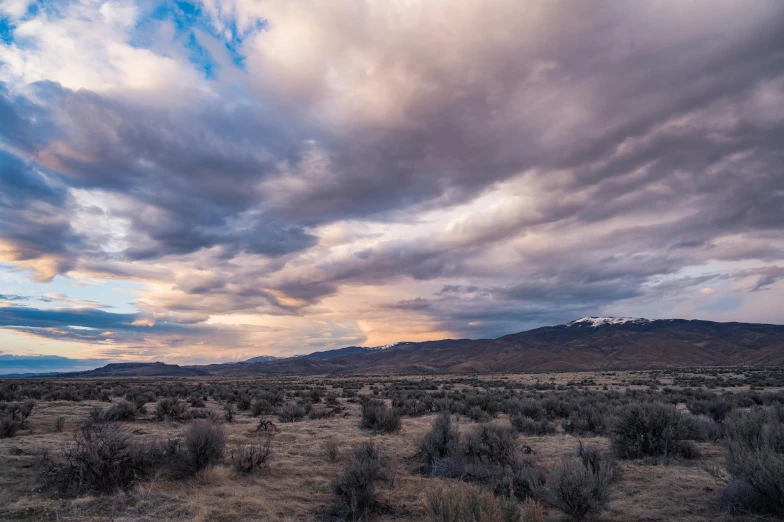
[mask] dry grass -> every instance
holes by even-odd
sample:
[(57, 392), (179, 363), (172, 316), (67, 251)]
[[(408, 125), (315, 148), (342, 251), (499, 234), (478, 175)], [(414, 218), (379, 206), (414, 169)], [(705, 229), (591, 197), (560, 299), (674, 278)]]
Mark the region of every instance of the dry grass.
[[(29, 421), (29, 428), (11, 439), (0, 439), (0, 520), (162, 520), (227, 521), (242, 520), (293, 521), (321, 520), (332, 499), (329, 485), (344, 465), (347, 449), (370, 438), (389, 456), (395, 477), (393, 488), (378, 490), (382, 502), (390, 508), (374, 518), (380, 521), (422, 520), (426, 515), (426, 493), (438, 487), (448, 487), (454, 482), (421, 474), (421, 464), (415, 458), (418, 440), (430, 430), (435, 416), (403, 417), (401, 431), (391, 434), (373, 434), (360, 428), (360, 404), (341, 401), (346, 413), (329, 418), (277, 424), (280, 430), (271, 437), (275, 456), (263, 473), (247, 475), (236, 473), (228, 462), (203, 471), (190, 481), (175, 481), (158, 477), (148, 480), (126, 493), (107, 496), (89, 496), (70, 500), (58, 499), (38, 492), (35, 469), (36, 456), (44, 449), (55, 452), (71, 440), (74, 428), (87, 419), (91, 407), (107, 405), (99, 402), (39, 402)], [(620, 462), (609, 502), (600, 519), (607, 522), (650, 521), (743, 521), (720, 512), (714, 500), (721, 483), (702, 469), (704, 464), (723, 464), (724, 458), (720, 446), (700, 442), (701, 459), (655, 466), (638, 461)], [(554, 435), (520, 437), (520, 442), (532, 448), (540, 464), (548, 470), (575, 452), (579, 439), (559, 432)], [(151, 440), (182, 437), (189, 423), (154, 421), (154, 405), (148, 405), (146, 414), (124, 424), (137, 438)], [(237, 411), (233, 423), (225, 423), (227, 451), (264, 437), (253, 433), (259, 420), (246, 411)], [(549, 374), (500, 376), (532, 383), (549, 381)], [(330, 461), (324, 449), (328, 441), (336, 441), (341, 450), (336, 461)], [(596, 375), (597, 387), (622, 380), (621, 372), (613, 376)], [(544, 505), (544, 521), (562, 521), (564, 515)], [(560, 381), (586, 378), (586, 374), (552, 374)], [(210, 399), (206, 406), (222, 419), (222, 406)], [(463, 417), (458, 425), (462, 434), (467, 433), (474, 423)], [(609, 451), (609, 439), (597, 436), (591, 442)], [(67, 419), (62, 433), (55, 428), (58, 416)], [(492, 422), (508, 425), (508, 416), (500, 415)], [(371, 393), (372, 379), (362, 392)]]

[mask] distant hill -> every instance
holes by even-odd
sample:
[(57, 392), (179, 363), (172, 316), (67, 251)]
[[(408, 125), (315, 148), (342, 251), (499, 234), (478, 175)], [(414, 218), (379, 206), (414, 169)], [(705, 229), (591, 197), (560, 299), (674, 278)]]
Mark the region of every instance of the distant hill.
[(113, 363), (90, 371), (69, 373), (68, 376), (87, 377), (135, 377), (174, 376), (178, 377), (199, 376), (204, 376), (211, 375), (211, 373), (197, 367), (184, 367), (176, 365), (166, 364), (161, 362), (143, 363), (132, 362), (130, 363)]
[(375, 373), (381, 374), (400, 373), (406, 374), (548, 371), (660, 368), (692, 366), (780, 365), (784, 362), (784, 326), (779, 325), (673, 319), (655, 320), (636, 318), (587, 317), (559, 325), (539, 328), (494, 339), (464, 339), (400, 343), (386, 347), (368, 348), (356, 346), (280, 359), (265, 356), (240, 363), (182, 367), (160, 363), (134, 363), (112, 364), (78, 375), (87, 376), (159, 376), (328, 374)]

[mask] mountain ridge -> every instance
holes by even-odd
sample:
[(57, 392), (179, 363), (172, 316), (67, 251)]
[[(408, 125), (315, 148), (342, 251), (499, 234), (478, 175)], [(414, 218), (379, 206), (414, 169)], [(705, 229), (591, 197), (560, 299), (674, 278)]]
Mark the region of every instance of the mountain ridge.
[(460, 373), (638, 369), (695, 366), (784, 365), (784, 325), (675, 319), (650, 319), (627, 317), (584, 317), (564, 324), (541, 327), (492, 339), (448, 339), (419, 342), (403, 342), (380, 347), (352, 346), (285, 358), (259, 356), (237, 363), (180, 366), (161, 363), (113, 363), (94, 370), (61, 374), (71, 376), (215, 376), (382, 373)]

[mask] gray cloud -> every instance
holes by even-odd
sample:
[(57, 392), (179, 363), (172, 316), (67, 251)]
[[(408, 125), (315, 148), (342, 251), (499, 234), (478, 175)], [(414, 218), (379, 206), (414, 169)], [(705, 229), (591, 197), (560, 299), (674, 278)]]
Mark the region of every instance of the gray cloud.
[[(413, 281), (423, 289), (367, 310), (368, 317), (382, 317), (385, 310), (428, 316), (440, 329), (492, 337), (527, 326), (569, 319), (615, 305), (679, 299), (701, 284), (756, 278), (744, 291), (770, 290), (782, 278), (778, 265), (784, 257), (784, 157), (784, 8), (778, 3), (697, 2), (673, 11), (647, 3), (594, 5), (552, 2), (521, 7), (515, 1), (473, 11), (469, 2), (453, 9), (448, 31), (433, 31), (446, 21), (436, 8), (423, 7), (405, 24), (360, 5), (349, 21), (326, 5), (292, 6), (266, 5), (269, 24), (242, 44), (245, 70), (225, 67), (206, 93), (195, 88), (168, 102), (111, 90), (72, 89), (43, 81), (16, 95), (0, 85), (0, 122), (4, 149), (0, 149), (0, 240), (10, 246), (12, 261), (39, 270), (42, 278), (78, 271), (151, 280), (168, 285), (169, 293), (142, 295), (137, 303), (149, 317), (168, 317), (151, 335), (210, 336), (219, 329), (200, 324), (212, 315), (235, 313), (302, 316), (326, 314), (324, 302), (348, 288), (392, 286)], [(49, 329), (43, 335), (88, 339), (91, 334), (59, 328), (69, 320), (108, 321), (140, 347), (144, 330), (117, 315), (37, 316), (28, 309), (7, 317), (6, 326)], [(276, 18), (301, 17), (302, 27), (323, 23), (292, 57), (281, 51), (294, 38)], [(373, 232), (325, 245), (325, 226), (373, 227)], [(104, 232), (76, 225), (86, 215), (114, 225)], [(682, 271), (724, 262), (724, 273), (693, 275)], [(101, 206), (89, 210), (77, 196), (90, 192)]]

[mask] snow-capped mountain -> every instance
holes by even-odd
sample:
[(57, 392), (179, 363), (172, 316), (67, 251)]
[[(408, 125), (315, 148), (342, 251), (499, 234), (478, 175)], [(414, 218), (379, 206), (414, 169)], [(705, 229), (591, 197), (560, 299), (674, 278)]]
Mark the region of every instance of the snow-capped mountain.
[(597, 317), (591, 316), (589, 317), (584, 317), (564, 324), (564, 326), (586, 326), (595, 327), (611, 325), (633, 324), (638, 325), (648, 324), (652, 322), (651, 320), (643, 318), (625, 317)]

